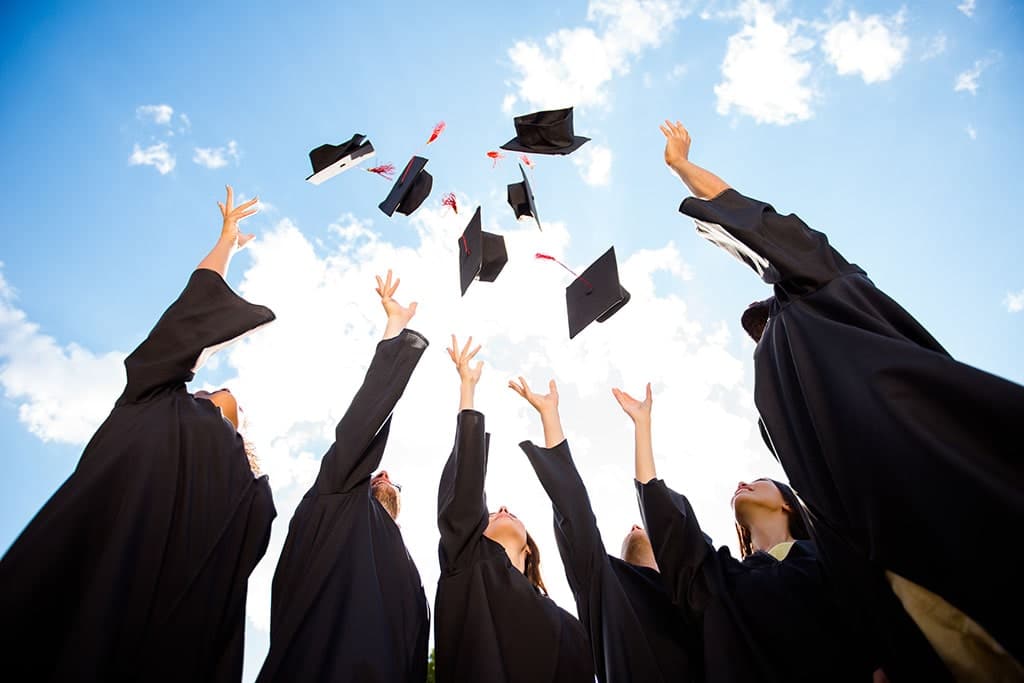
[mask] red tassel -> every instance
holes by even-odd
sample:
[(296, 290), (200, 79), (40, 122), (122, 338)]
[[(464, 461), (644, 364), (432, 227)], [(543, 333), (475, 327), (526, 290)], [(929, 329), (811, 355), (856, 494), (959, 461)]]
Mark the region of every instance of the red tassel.
[(530, 158), (525, 154), (520, 154), (520, 158), (525, 165), (532, 170), (534, 169), (534, 164)]
[(444, 121), (440, 121), (435, 125), (431, 134), (426, 144), (428, 145), (435, 141), (446, 128), (446, 124)]
[(591, 283), (583, 277), (578, 275), (563, 263), (554, 257), (543, 253), (536, 253), (534, 258), (553, 261), (563, 267), (567, 271), (578, 279), (582, 280), (590, 290), (593, 290)]
[(487, 152), (486, 155), (493, 160), (492, 168), (494, 168), (499, 160), (505, 157), (505, 155), (497, 151), (493, 150)]
[(380, 175), (382, 177), (388, 180), (393, 180), (395, 170), (395, 166), (392, 164), (385, 164), (366, 169), (368, 172)]
[(450, 207), (458, 215), (458, 209), (456, 199), (454, 193), (447, 193), (442, 199), (442, 205)]

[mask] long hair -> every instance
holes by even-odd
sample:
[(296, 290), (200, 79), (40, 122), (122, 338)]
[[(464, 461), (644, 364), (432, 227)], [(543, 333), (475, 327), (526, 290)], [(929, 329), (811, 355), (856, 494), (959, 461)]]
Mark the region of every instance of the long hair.
[(542, 578), (540, 570), (540, 554), (538, 546), (528, 531), (526, 537), (527, 547), (529, 551), (526, 556), (524, 566), (524, 574), (535, 588), (540, 591), (543, 595), (547, 596), (548, 592)]
[[(787, 514), (789, 535), (795, 540), (811, 540), (811, 526), (808, 512), (802, 502), (788, 485), (772, 479), (766, 478), (760, 481), (771, 481), (779, 491), (785, 503), (789, 506), (790, 510)], [(750, 530), (737, 522), (736, 527), (742, 559), (754, 554)]]

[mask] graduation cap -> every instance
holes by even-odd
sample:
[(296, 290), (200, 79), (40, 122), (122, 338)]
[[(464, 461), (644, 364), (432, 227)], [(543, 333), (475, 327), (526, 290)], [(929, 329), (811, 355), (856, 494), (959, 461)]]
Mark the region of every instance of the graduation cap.
[(463, 297), (471, 283), (478, 277), (481, 281), (494, 282), (509, 259), (507, 253), (503, 236), (483, 231), (481, 221), (481, 211), (478, 207), (458, 242), (461, 290)]
[(502, 149), (540, 154), (567, 155), (574, 151), (587, 142), (589, 138), (574, 135), (573, 124), (573, 109), (570, 107), (565, 109), (542, 111), (514, 117), (516, 137), (501, 146)]
[(388, 196), (378, 207), (390, 218), (396, 210), (407, 216), (414, 212), (422, 203), (430, 193), (432, 186), (432, 176), (425, 169), (428, 159), (417, 156), (413, 156), (397, 179)]
[(342, 172), (351, 168), (375, 155), (374, 148), (368, 139), (363, 134), (356, 134), (349, 140), (339, 145), (324, 144), (310, 151), (309, 155), (314, 173), (306, 178), (307, 182), (318, 185)]
[(523, 179), (521, 183), (514, 183), (507, 186), (508, 201), (514, 212), (517, 220), (524, 216), (530, 216), (536, 221), (538, 228), (542, 230), (539, 220), (533, 194), (522, 164), (519, 164)]
[(604, 322), (631, 300), (629, 292), (620, 284), (614, 247), (611, 247), (566, 288), (566, 299), (570, 340), (577, 335), (593, 321)]

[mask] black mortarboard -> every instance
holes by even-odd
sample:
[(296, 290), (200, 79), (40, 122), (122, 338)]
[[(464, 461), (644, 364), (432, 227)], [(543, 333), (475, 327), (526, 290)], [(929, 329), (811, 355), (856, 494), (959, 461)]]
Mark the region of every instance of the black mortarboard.
[(507, 253), (503, 236), (482, 231), (481, 211), (478, 207), (458, 242), (460, 269), (460, 282), (463, 296), (474, 279), (478, 277), (481, 281), (492, 282), (496, 279), (508, 260)]
[(523, 182), (508, 184), (507, 189), (508, 202), (514, 211), (517, 220), (524, 216), (530, 216), (536, 221), (538, 228), (542, 230), (539, 220), (532, 190), (522, 164), (518, 164), (523, 177)]
[(594, 321), (603, 322), (609, 318), (629, 301), (631, 294), (620, 285), (614, 248), (611, 247), (566, 288), (566, 299), (570, 340)]
[(375, 155), (374, 148), (368, 139), (362, 134), (356, 134), (349, 140), (339, 145), (324, 144), (310, 151), (309, 155), (314, 173), (305, 179), (311, 184), (318, 185), (340, 173), (351, 168)]
[(430, 193), (432, 186), (432, 177), (425, 169), (428, 159), (417, 156), (413, 156), (397, 179), (388, 196), (378, 207), (389, 217), (396, 211), (408, 216), (418, 208)]
[(589, 138), (574, 135), (573, 124), (573, 109), (570, 107), (565, 109), (542, 111), (515, 117), (514, 122), (517, 136), (500, 147), (512, 151), (540, 154), (565, 155), (571, 153), (587, 142)]

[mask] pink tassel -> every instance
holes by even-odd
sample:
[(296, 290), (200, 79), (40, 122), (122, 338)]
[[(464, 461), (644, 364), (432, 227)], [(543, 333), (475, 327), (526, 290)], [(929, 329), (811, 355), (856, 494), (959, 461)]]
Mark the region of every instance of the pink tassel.
[(525, 154), (521, 154), (520, 157), (521, 161), (529, 168), (532, 170), (535, 168), (534, 164), (530, 158)]
[(456, 199), (454, 193), (447, 193), (442, 199), (442, 205), (450, 207), (458, 215), (458, 209)]
[(382, 177), (388, 180), (393, 180), (395, 171), (395, 166), (392, 164), (385, 164), (366, 169), (368, 172), (380, 175)]
[(492, 150), (487, 152), (486, 155), (493, 160), (492, 168), (494, 168), (500, 159), (504, 158), (505, 155), (500, 152)]
[(581, 280), (586, 284), (588, 288), (592, 290), (593, 288), (590, 282), (581, 276), (578, 275), (563, 263), (554, 257), (543, 253), (536, 253), (534, 258), (553, 261), (558, 264), (575, 277)]
[(440, 121), (435, 125), (431, 134), (426, 144), (428, 145), (437, 140), (446, 127), (446, 123), (444, 121)]

